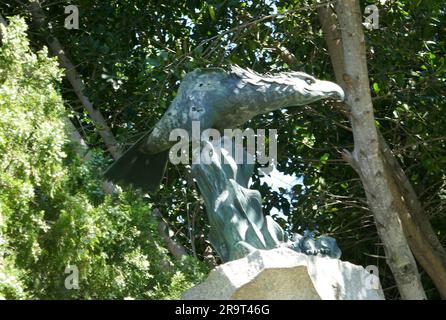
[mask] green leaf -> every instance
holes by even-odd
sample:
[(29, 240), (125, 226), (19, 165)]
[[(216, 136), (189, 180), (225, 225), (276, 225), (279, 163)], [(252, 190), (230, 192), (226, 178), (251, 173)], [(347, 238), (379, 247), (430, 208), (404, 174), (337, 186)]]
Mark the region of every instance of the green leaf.
[(374, 93), (379, 93), (380, 92), (380, 88), (378, 84), (379, 83), (374, 82), (376, 83), (373, 83), (373, 90), (376, 92)]
[(215, 21), (216, 20), (214, 7), (212, 5), (208, 5), (208, 9), (211, 19)]
[(329, 159), (329, 155), (328, 153), (324, 153), (320, 159), (320, 160), (322, 164), (326, 164), (328, 159)]

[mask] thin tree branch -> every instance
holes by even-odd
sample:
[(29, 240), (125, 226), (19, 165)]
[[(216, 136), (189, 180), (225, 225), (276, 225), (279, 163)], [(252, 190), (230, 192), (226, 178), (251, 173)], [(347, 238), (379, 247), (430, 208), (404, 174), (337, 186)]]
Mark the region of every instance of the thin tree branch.
[[(58, 57), (59, 64), (65, 69), (65, 73), (75, 92), (78, 98), (84, 106), (95, 125), (108, 150), (115, 160), (118, 159), (121, 153), (118, 143), (101, 113), (98, 109), (94, 108), (93, 104), (85, 94), (84, 95), (85, 86), (80, 76), (76, 71), (75, 67), (68, 57), (59, 41), (56, 37), (50, 35), (46, 37), (48, 45), (54, 55)], [(33, 18), (35, 25), (39, 28), (44, 25), (45, 17), (43, 11), (38, 2), (33, 1), (27, 6)]]

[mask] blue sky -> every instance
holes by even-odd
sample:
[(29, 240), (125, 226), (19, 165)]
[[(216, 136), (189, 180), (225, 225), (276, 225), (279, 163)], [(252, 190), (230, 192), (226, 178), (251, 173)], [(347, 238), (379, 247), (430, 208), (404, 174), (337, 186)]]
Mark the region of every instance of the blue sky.
[[(291, 175), (287, 175), (280, 171), (275, 167), (270, 174), (260, 178), (261, 183), (266, 183), (270, 186), (272, 191), (276, 191), (280, 194), (279, 188), (286, 189), (287, 193), (291, 191), (292, 187), (298, 183), (302, 182), (302, 178), (297, 177), (295, 174)], [(277, 215), (286, 220), (288, 219), (283, 213), (276, 208), (274, 208), (268, 213), (272, 216)], [(284, 194), (284, 197), (288, 199), (291, 205), (291, 198), (288, 194)]]

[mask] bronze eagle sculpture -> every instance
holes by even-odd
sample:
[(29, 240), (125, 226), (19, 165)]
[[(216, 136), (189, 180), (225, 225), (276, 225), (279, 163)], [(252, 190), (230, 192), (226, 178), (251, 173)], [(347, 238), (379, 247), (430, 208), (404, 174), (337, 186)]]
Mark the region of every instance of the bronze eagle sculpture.
[(197, 69), (187, 74), (181, 82), (176, 96), (165, 113), (152, 129), (141, 138), (114, 163), (107, 170), (104, 175), (106, 179), (117, 183), (131, 184), (135, 187), (151, 193), (155, 192), (159, 186), (164, 175), (169, 155), (169, 149), (177, 142), (169, 140), (170, 132), (175, 129), (183, 129), (191, 134), (193, 121), (199, 121), (201, 130), (213, 128), (221, 131), (238, 127), (257, 115), (267, 113), (281, 108), (305, 105), (323, 99), (329, 98), (344, 100), (344, 92), (340, 86), (330, 81), (319, 80), (303, 72), (286, 72), (274, 75), (266, 74), (261, 75), (249, 69), (244, 69), (233, 65), (228, 72), (220, 68)]

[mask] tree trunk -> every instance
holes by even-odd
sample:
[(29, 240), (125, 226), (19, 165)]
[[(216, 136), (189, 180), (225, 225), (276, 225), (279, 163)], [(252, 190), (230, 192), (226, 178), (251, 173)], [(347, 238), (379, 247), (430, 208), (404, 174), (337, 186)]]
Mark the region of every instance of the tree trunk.
[[(415, 261), (404, 234), (398, 211), (401, 207), (401, 199), (395, 197), (397, 187), (390, 172), (386, 169), (379, 145), (379, 137), (375, 124), (367, 70), (365, 46), (361, 20), (361, 11), (357, 0), (344, 0), (338, 2), (336, 7), (341, 32), (342, 54), (342, 61), (346, 61), (342, 69), (342, 78), (345, 85), (346, 97), (346, 104), (350, 113), (350, 118), (354, 139), (354, 149), (352, 153), (345, 151), (344, 157), (353, 167), (359, 175), (363, 184), (369, 205), (374, 215), (377, 230), (383, 242), (387, 260), (403, 299), (426, 299)], [(340, 73), (341, 66), (336, 66)]]
[[(395, 199), (402, 199), (399, 204), (398, 214), (408, 241), (411, 248), (415, 256), (421, 265), (431, 278), (436, 286), (442, 298), (446, 299), (446, 253), (434, 231), (414, 190), (411, 184), (400, 165), (388, 146), (380, 131), (376, 128), (378, 136), (379, 147), (386, 171), (393, 179), (393, 185), (397, 187), (393, 189)], [(336, 78), (341, 87), (346, 88), (346, 84), (343, 78), (345, 67), (344, 56), (341, 36), (336, 15), (330, 7), (326, 6), (318, 8), (320, 19)]]
[(396, 188), (394, 197), (400, 200), (400, 206), (399, 215), (402, 225), (410, 246), (417, 260), (430, 277), (438, 290), (442, 299), (446, 299), (446, 265), (445, 252), (428, 219), (419, 201), (413, 188), (402, 169), (381, 135), (379, 135), (382, 157), (384, 158), (385, 164), (390, 175), (393, 175)]
[[(121, 154), (118, 144), (114, 136), (101, 113), (98, 109), (94, 108), (93, 103), (83, 93), (85, 86), (74, 66), (65, 53), (61, 44), (57, 38), (52, 36), (47, 36), (47, 42), (49, 47), (53, 54), (57, 56), (60, 66), (65, 69), (65, 73), (75, 92), (78, 98), (84, 106), (96, 127), (105, 144), (106, 147), (115, 160), (118, 159)], [(30, 2), (28, 8), (37, 27), (42, 27), (45, 19), (44, 14), (38, 2)]]

